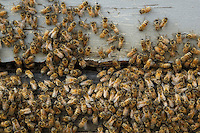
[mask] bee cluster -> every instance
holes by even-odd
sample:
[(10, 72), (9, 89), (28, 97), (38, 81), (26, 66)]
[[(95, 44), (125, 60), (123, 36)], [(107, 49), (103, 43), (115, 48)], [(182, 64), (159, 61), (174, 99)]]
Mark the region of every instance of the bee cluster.
[[(23, 0), (20, 4), (12, 8), (11, 11), (16, 12), (20, 12), (21, 21), (14, 20), (12, 24), (6, 19), (7, 12), (2, 17), (0, 12), (1, 33), (4, 35), (0, 41), (7, 47), (14, 46), (14, 53), (18, 55), (20, 49), (24, 51), (22, 57), (16, 56), (14, 60), (17, 67), (15, 74), (13, 75), (6, 71), (0, 72), (0, 132), (10, 133), (11, 132), (19, 133), (36, 132), (34, 133), (49, 132), (55, 133), (59, 132), (74, 133), (78, 131), (78, 128), (88, 130), (91, 123), (97, 126), (96, 132), (101, 133), (152, 132), (156, 132), (160, 133), (167, 132), (173, 133), (178, 132), (197, 132), (200, 126), (200, 65), (198, 57), (200, 53), (200, 50), (190, 44), (190, 40), (197, 40), (197, 44), (200, 49), (200, 38), (195, 34), (189, 34), (177, 33), (173, 40), (163, 36), (159, 36), (156, 43), (152, 43), (150, 39), (141, 39), (142, 53), (134, 48), (126, 55), (129, 59), (128, 66), (123, 67), (119, 61), (113, 60), (110, 67), (103, 68), (96, 76), (100, 80), (97, 84), (81, 71), (88, 65), (84, 58), (90, 55), (92, 47), (88, 46), (89, 36), (84, 34), (82, 30), (75, 30), (78, 25), (84, 30), (92, 29), (93, 34), (98, 34), (97, 23), (93, 21), (90, 25), (82, 21), (76, 22), (73, 18), (83, 16), (86, 9), (90, 17), (99, 17), (100, 5), (96, 4), (93, 8), (86, 0), (76, 8), (68, 8), (64, 2), (54, 2), (52, 6), (46, 7), (39, 12), (45, 16), (46, 25), (55, 25), (52, 31), (46, 30), (43, 35), (35, 31), (33, 40), (28, 48), (24, 41), (26, 37), (24, 30), (25, 26), (30, 26), (34, 29), (37, 29), (37, 12), (34, 7), (38, 4), (33, 0)], [(112, 23), (109, 24), (107, 18), (103, 16), (102, 21), (103, 30), (99, 35), (100, 38), (107, 38), (107, 43), (112, 45), (104, 52), (102, 46), (98, 51), (100, 58), (106, 58), (110, 53), (116, 49), (120, 50), (124, 42), (124, 37), (120, 35), (117, 27)], [(41, 51), (48, 56), (40, 72), (47, 75), (48, 79), (37, 80), (35, 73), (31, 70), (35, 65), (34, 61), (35, 55)], [(168, 55), (171, 57), (176, 57), (178, 48), (184, 43), (183, 51), (184, 55), (172, 62), (167, 61)], [(159, 30), (165, 26), (167, 20), (165, 17), (162, 21), (158, 20), (154, 20), (155, 30)], [(147, 13), (152, 9), (149, 7), (140, 10), (140, 14)], [(148, 23), (147, 19), (139, 28), (140, 31), (144, 30)], [(64, 17), (61, 23), (58, 22), (58, 14), (63, 14)], [(113, 32), (114, 36), (108, 37), (109, 30)], [(112, 43), (118, 41), (118, 47)], [(78, 70), (77, 64), (82, 68)], [(1, 4), (0, 9), (4, 9)], [(26, 76), (26, 81), (23, 80)], [(103, 63), (108, 66), (109, 64)]]

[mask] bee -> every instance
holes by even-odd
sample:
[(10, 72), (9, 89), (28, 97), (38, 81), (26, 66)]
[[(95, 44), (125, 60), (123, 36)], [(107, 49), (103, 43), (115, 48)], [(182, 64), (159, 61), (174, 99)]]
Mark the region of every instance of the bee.
[(182, 43), (182, 36), (180, 32), (179, 31), (176, 35), (176, 43), (178, 44)]
[(115, 50), (115, 46), (113, 45), (111, 46), (110, 47), (110, 48), (105, 51), (106, 56), (108, 56), (111, 52)]
[(46, 30), (43, 36), (43, 40), (46, 41), (48, 41), (46, 40), (50, 37), (49, 36), (50, 31), (48, 30)]
[(58, 15), (54, 13), (50, 15), (52, 16), (51, 17), (53, 25), (56, 25), (58, 21)]
[(22, 64), (22, 59), (21, 61), (20, 57), (14, 57), (14, 60), (17, 66), (20, 67)]
[(97, 74), (97, 78), (100, 78), (106, 75), (106, 70), (104, 70), (102, 71)]
[(13, 129), (15, 130), (19, 130), (20, 129), (20, 125), (17, 119), (13, 117), (11, 120), (13, 125)]
[(114, 67), (110, 67), (107, 71), (108, 76), (109, 75), (112, 75), (113, 74), (115, 70)]
[(62, 59), (64, 56), (64, 54), (62, 53), (63, 52), (58, 49), (55, 49), (53, 52), (54, 54), (58, 56), (58, 57)]
[(79, 63), (79, 65), (83, 68), (85, 68), (87, 65), (86, 61), (82, 58), (82, 57), (78, 59)]
[(50, 14), (46, 14), (45, 19), (45, 21), (47, 25), (51, 25), (51, 19)]
[(186, 42), (188, 43), (185, 43), (183, 50), (183, 54), (184, 52), (185, 54), (189, 52), (191, 47), (190, 46), (190, 42)]
[(95, 15), (91, 6), (89, 6), (91, 5), (87, 6), (88, 14), (92, 17), (96, 16)]
[(97, 33), (97, 29), (96, 22), (92, 21), (94, 22), (91, 22), (91, 26), (92, 30), (95, 34)]
[(159, 19), (155, 19), (154, 22), (155, 29), (156, 31), (160, 30), (160, 25), (161, 21), (160, 23)]
[(160, 55), (164, 55), (165, 53), (165, 51), (160, 48), (161, 47), (155, 46), (154, 48), (156, 52), (160, 54)]
[(86, 29), (86, 30), (90, 28), (89, 24), (88, 24), (83, 21), (79, 21), (79, 25), (85, 29)]
[(29, 6), (32, 7), (34, 7), (36, 3), (36, 1), (34, 0), (30, 0), (29, 2)]
[(26, 59), (24, 59), (24, 63), (27, 64), (28, 64), (32, 63), (35, 57), (33, 54), (32, 56), (30, 56)]
[(186, 37), (188, 39), (196, 39), (197, 38), (197, 34), (192, 34), (194, 33), (190, 34), (187, 34)]
[(72, 20), (73, 22), (73, 17), (72, 10), (71, 9), (67, 9), (67, 13), (68, 17), (67, 15), (67, 20), (71, 22)]
[(191, 130), (193, 130), (193, 131), (200, 127), (200, 124), (198, 123), (196, 123), (190, 126)]
[(95, 12), (94, 13), (96, 18), (99, 14), (99, 12), (101, 8), (99, 4), (97, 3), (96, 3), (95, 8)]
[(160, 28), (162, 28), (167, 24), (168, 20), (169, 19), (165, 17), (164, 20), (163, 18), (160, 24)]
[(109, 30), (108, 29), (104, 29), (100, 35), (100, 38), (104, 38), (109, 32)]
[(165, 60), (165, 57), (158, 54), (156, 54), (155, 57), (157, 60), (161, 61), (161, 62)]
[(181, 57), (181, 61), (184, 62), (191, 58), (192, 57), (192, 53), (190, 52), (187, 53)]
[(93, 82), (93, 80), (88, 80), (90, 79), (87, 80), (80, 83), (81, 86), (87, 86), (92, 84)]
[(112, 62), (113, 66), (117, 69), (120, 69), (121, 67), (120, 63), (116, 60), (113, 60)]
[(80, 5), (78, 7), (80, 10), (88, 6), (88, 2), (86, 1), (85, 1)]
[(66, 4), (63, 2), (61, 2), (61, 7), (62, 9), (61, 10), (62, 14), (66, 14), (67, 12)]
[(118, 48), (117, 48), (118, 50), (119, 52), (122, 47), (124, 43), (124, 37), (122, 36), (120, 37), (119, 38)]
[(25, 20), (26, 16), (26, 12), (21, 12), (20, 15), (22, 21)]
[(39, 81), (38, 84), (38, 85), (41, 89), (42, 91), (47, 92), (48, 88), (43, 82)]
[(35, 76), (33, 74), (30, 70), (26, 70), (25, 73), (25, 75), (31, 79)]
[(108, 26), (108, 22), (107, 24), (108, 20), (107, 17), (104, 17), (102, 20), (102, 26), (103, 28), (107, 28)]
[(166, 69), (171, 67), (171, 64), (169, 63), (159, 63), (159, 67), (164, 68)]
[(2, 121), (0, 125), (2, 125), (0, 126), (5, 128), (11, 125), (11, 121), (7, 120), (9, 121)]
[(115, 26), (112, 22), (110, 25), (110, 28), (118, 35), (119, 34), (119, 30), (116, 26), (116, 24)]
[(194, 47), (191, 49), (191, 53), (197, 55), (199, 55), (200, 54), (200, 50), (199, 50)]
[(200, 49), (200, 37), (198, 37), (198, 41), (197, 44)]
[(31, 81), (30, 79), (30, 84), (32, 88), (34, 91), (37, 90), (37, 85), (36, 81), (32, 79)]
[(115, 36), (112, 36), (107, 39), (107, 43), (110, 44), (116, 41), (117, 40), (117, 36), (113, 35)]
[(152, 59), (148, 59), (145, 65), (144, 66), (144, 70), (148, 70), (153, 64), (153, 60)]
[(22, 10), (22, 6), (20, 5), (18, 5), (13, 7), (12, 6), (11, 11), (16, 12), (21, 11)]
[(53, 3), (54, 11), (55, 14), (59, 14), (59, 3), (57, 1)]
[(91, 47), (89, 46), (85, 48), (85, 56), (89, 56), (91, 52)]
[(193, 68), (197, 67), (197, 65), (199, 61), (198, 57), (195, 57), (192, 62), (191, 61), (190, 67)]
[(122, 127), (128, 132), (132, 132), (133, 131), (132, 127), (129, 127), (131, 126), (126, 123), (122, 123)]
[(84, 116), (81, 120), (79, 124), (78, 125), (79, 128), (83, 128), (83, 127), (87, 126), (88, 117), (86, 116)]
[(52, 7), (51, 6), (47, 6), (49, 7), (46, 7), (40, 11), (43, 15), (44, 14), (48, 13), (52, 11)]
[(36, 9), (28, 6), (25, 7), (25, 11), (26, 11), (32, 14), (36, 14), (37, 13)]
[(147, 7), (143, 8), (139, 10), (140, 14), (142, 14), (147, 13), (151, 11), (151, 7)]
[(18, 34), (22, 39), (26, 37), (26, 36), (23, 31), (20, 27), (16, 27), (16, 29), (15, 29)]
[(103, 48), (101, 46), (98, 51), (99, 56), (104, 59), (106, 56), (104, 52), (103, 53)]
[(6, 32), (6, 25), (4, 24), (0, 24), (0, 29), (2, 34), (5, 34)]
[(72, 32), (72, 31), (75, 27), (76, 26), (76, 22), (74, 21), (73, 21), (68, 28), (67, 32), (68, 30), (68, 32)]
[(146, 20), (139, 26), (139, 31), (143, 31), (145, 29), (149, 22), (150, 21)]
[(50, 80), (55, 80), (58, 76), (58, 74), (56, 72), (54, 73), (50, 76)]
[(19, 45), (14, 45), (13, 52), (15, 54), (19, 53), (20, 47)]

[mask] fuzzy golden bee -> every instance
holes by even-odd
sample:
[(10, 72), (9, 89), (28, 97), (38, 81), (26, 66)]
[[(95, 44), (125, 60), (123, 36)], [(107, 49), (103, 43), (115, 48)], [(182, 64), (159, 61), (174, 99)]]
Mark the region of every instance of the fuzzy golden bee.
[(139, 26), (139, 31), (143, 31), (145, 29), (149, 22), (150, 21), (146, 20)]

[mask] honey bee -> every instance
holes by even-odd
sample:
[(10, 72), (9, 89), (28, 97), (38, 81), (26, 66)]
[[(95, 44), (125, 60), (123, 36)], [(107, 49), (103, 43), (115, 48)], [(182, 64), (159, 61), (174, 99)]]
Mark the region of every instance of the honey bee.
[(162, 28), (167, 24), (168, 20), (169, 19), (165, 17), (164, 20), (163, 18), (160, 24), (160, 28)]
[(88, 2), (86, 1), (85, 1), (80, 5), (78, 7), (80, 10), (88, 6)]
[(100, 35), (100, 38), (104, 38), (109, 32), (109, 30), (108, 29), (104, 29)]
[(186, 37), (188, 39), (196, 39), (197, 38), (197, 34), (196, 34), (190, 33), (192, 34), (187, 34)]
[(54, 11), (55, 14), (59, 14), (59, 3), (57, 1), (53, 3)]
[(79, 21), (79, 25), (85, 29), (86, 29), (86, 30), (90, 28), (90, 25), (86, 23), (83, 21)]
[(20, 128), (20, 127), (19, 123), (17, 119), (13, 117), (11, 120), (13, 125), (13, 129), (15, 130), (19, 130)]
[(117, 40), (117, 36), (114, 35), (114, 36), (109, 37), (107, 40), (108, 44), (110, 44), (116, 41)]
[(47, 92), (48, 88), (43, 82), (39, 81), (38, 84), (38, 85), (41, 89), (42, 91)]
[(187, 53), (181, 57), (181, 61), (184, 62), (191, 58), (192, 54), (193, 53), (189, 52)]
[(26, 37), (26, 36), (23, 31), (20, 27), (16, 27), (16, 29), (15, 29), (18, 34), (22, 39)]
[(193, 68), (197, 67), (197, 65), (199, 61), (198, 57), (195, 57), (192, 62), (191, 61), (190, 67)]
[(153, 60), (152, 59), (148, 59), (145, 65), (144, 66), (144, 70), (148, 70), (153, 64)]
[(84, 117), (83, 117), (78, 125), (79, 128), (82, 128), (87, 126), (88, 117), (86, 116)]
[(58, 74), (56, 72), (54, 73), (50, 76), (50, 80), (55, 80), (58, 76)]
[(21, 61), (20, 57), (14, 57), (14, 60), (17, 66), (20, 67), (21, 67), (22, 63), (22, 59)]
[(104, 52), (103, 51), (103, 47), (100, 47), (98, 51), (99, 56), (104, 59), (106, 56)]
[(199, 50), (194, 47), (191, 49), (191, 53), (197, 55), (199, 55), (200, 54), (200, 50)]
[(75, 13), (80, 17), (82, 17), (85, 9), (74, 8), (74, 13)]
[(68, 28), (67, 32), (68, 30), (68, 32), (72, 32), (72, 31), (75, 27), (76, 26), (76, 22), (74, 21), (73, 21)]
[(91, 47), (89, 46), (85, 48), (85, 56), (89, 56), (91, 52)]
[(160, 30), (160, 25), (161, 21), (160, 23), (159, 19), (155, 19), (154, 22), (155, 29), (156, 31)]
[(18, 5), (13, 7), (12, 6), (11, 11), (16, 12), (21, 11), (22, 10), (22, 6), (20, 5)]
[(96, 22), (92, 21), (94, 22), (91, 22), (91, 26), (92, 30), (95, 34), (97, 33), (97, 29)]
[(53, 52), (54, 54), (58, 56), (58, 57), (62, 59), (64, 56), (64, 54), (62, 53), (63, 52), (58, 49), (55, 49)]
[(96, 3), (95, 8), (95, 10), (94, 14), (95, 12), (95, 16), (96, 18), (99, 14), (99, 12), (101, 8), (99, 4), (97, 3)]
[(182, 36), (180, 32), (179, 31), (176, 35), (176, 40), (177, 44), (183, 43), (182, 42)]
[(2, 125), (0, 126), (5, 128), (11, 125), (11, 121), (7, 120), (9, 121), (2, 121), (0, 125)]
[(71, 9), (67, 9), (67, 13), (68, 17), (67, 15), (67, 20), (71, 22), (72, 20), (73, 22), (73, 17), (72, 10)]
[(21, 12), (20, 14), (21, 20), (25, 20), (26, 16), (26, 12)]
[(31, 79), (35, 76), (33, 74), (30, 70), (26, 70), (25, 73), (27, 76), (28, 77)]
[(147, 7), (143, 8), (139, 10), (140, 14), (142, 14), (147, 13), (151, 11), (151, 7)]
[(154, 48), (156, 52), (160, 54), (160, 55), (164, 55), (165, 53), (165, 51), (160, 48), (161, 47), (155, 46)]
[(119, 30), (116, 26), (116, 24), (115, 26), (112, 22), (110, 25), (110, 28), (118, 35), (119, 34)]
[(98, 125), (97, 132), (98, 133), (104, 133), (103, 130), (103, 126), (101, 124), (99, 127)]
[(190, 42), (186, 42), (188, 43), (185, 43), (183, 50), (183, 54), (184, 52), (185, 54), (189, 52), (191, 47), (190, 46)]
[(120, 50), (122, 47), (124, 43), (124, 37), (122, 36), (120, 37), (119, 38), (118, 48), (117, 48), (120, 52)]
[(149, 22), (150, 21), (146, 20), (139, 26), (139, 31), (143, 31), (145, 29)]
[(105, 51), (106, 56), (108, 56), (111, 52), (115, 50), (115, 46), (113, 45), (111, 46), (110, 47), (110, 48)]
[(14, 45), (13, 52), (15, 54), (19, 53), (20, 47), (19, 45)]
[(108, 22), (107, 24), (108, 20), (107, 17), (104, 17), (102, 20), (102, 24), (103, 28), (107, 28), (108, 26)]
[(35, 80), (30, 80), (30, 84), (32, 88), (34, 91), (37, 90), (37, 84)]
[(0, 29), (2, 34), (5, 34), (6, 32), (6, 25), (4, 24), (0, 24)]
[(61, 2), (61, 7), (62, 9), (61, 10), (62, 14), (66, 14), (67, 10), (66, 5), (64, 2)]
[(28, 6), (25, 7), (25, 11), (26, 11), (32, 14), (36, 14), (37, 13), (36, 9)]
[(48, 13), (52, 11), (52, 7), (51, 6), (47, 6), (49, 7), (46, 7), (40, 11), (43, 15), (44, 14)]
[(96, 16), (95, 15), (91, 6), (89, 6), (91, 5), (87, 6), (88, 14), (92, 17)]
[(45, 19), (45, 21), (47, 25), (51, 25), (51, 19), (50, 14), (46, 14)]
[(87, 65), (87, 63), (82, 57), (78, 59), (79, 63), (79, 65), (83, 68), (85, 68)]
[(53, 25), (56, 25), (58, 21), (58, 15), (54, 13), (50, 15), (52, 16), (51, 17)]
[(200, 37), (198, 37), (198, 41), (197, 44), (200, 49)]

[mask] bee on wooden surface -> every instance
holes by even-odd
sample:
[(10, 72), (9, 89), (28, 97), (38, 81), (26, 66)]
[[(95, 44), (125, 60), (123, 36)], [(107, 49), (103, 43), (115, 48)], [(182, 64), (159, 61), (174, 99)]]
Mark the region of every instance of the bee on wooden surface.
[(120, 37), (119, 38), (118, 48), (117, 48), (120, 52), (120, 50), (122, 47), (124, 43), (124, 37), (122, 36)]
[(52, 16), (51, 17), (53, 25), (56, 25), (58, 21), (58, 15), (54, 13), (50, 15)]
[(45, 19), (45, 21), (47, 25), (51, 25), (51, 18), (50, 14), (46, 14)]
[(108, 29), (104, 29), (100, 35), (100, 38), (104, 38), (109, 32), (109, 30)]
[(89, 56), (91, 52), (91, 47), (89, 46), (85, 48), (85, 56)]
[(190, 52), (187, 53), (181, 57), (181, 61), (184, 62), (191, 58), (192, 57), (192, 53)]
[(151, 7), (147, 7), (143, 8), (139, 10), (140, 14), (142, 14), (147, 13), (151, 11)]
[(79, 25), (85, 29), (86, 29), (86, 30), (90, 28), (89, 24), (88, 24), (83, 21), (79, 21)]
[(119, 34), (119, 30), (116, 26), (116, 25), (112, 23), (109, 25), (112, 30), (118, 35)]
[(85, 129), (87, 125), (88, 117), (86, 116), (82, 118), (79, 124), (78, 123), (79, 128), (81, 128), (85, 127)]
[(169, 19), (165, 17), (164, 20), (163, 18), (160, 24), (160, 28), (166, 27), (164, 26), (167, 24), (168, 20)]
[(160, 25), (161, 21), (160, 23), (159, 19), (155, 19), (154, 22), (155, 29), (156, 31), (160, 30)]
[(61, 2), (61, 12), (62, 14), (66, 14), (67, 12), (66, 4), (63, 2)]
[(108, 18), (106, 17), (105, 16), (102, 20), (102, 26), (103, 28), (107, 28), (108, 26)]
[(105, 52), (106, 56), (108, 56), (111, 52), (115, 50), (115, 46), (113, 45), (109, 47)]
[(26, 70), (25, 73), (26, 76), (31, 79), (35, 76), (33, 74), (30, 70)]
[(96, 35), (97, 31), (97, 27), (96, 22), (92, 21), (94, 22), (91, 22), (91, 26), (92, 30)]
[(191, 53), (197, 55), (199, 55), (200, 54), (200, 50), (199, 50), (194, 47), (191, 49)]
[(13, 7), (12, 6), (11, 11), (16, 12), (21, 11), (23, 7), (20, 5), (18, 5)]
[(96, 2), (95, 6), (94, 10), (95, 9), (94, 15), (95, 13), (95, 17), (97, 17), (99, 14), (101, 8), (99, 4), (97, 3)]
[(91, 5), (87, 6), (87, 10), (89, 15), (92, 17), (96, 16), (95, 15), (91, 6), (89, 6)]
[(53, 3), (54, 11), (55, 14), (59, 14), (59, 3), (57, 1)]
[(36, 14), (37, 13), (36, 9), (28, 6), (25, 7), (25, 11), (26, 11), (32, 14)]
[(68, 30), (68, 32), (72, 32), (72, 30), (76, 27), (76, 23), (77, 22), (73, 21), (68, 28), (67, 32)]
[(139, 31), (143, 31), (145, 29), (149, 22), (150, 21), (146, 20), (139, 26)]
[(52, 11), (52, 7), (51, 6), (47, 6), (49, 7), (46, 7), (40, 11), (41, 14), (45, 14), (51, 12)]
[(79, 63), (79, 65), (83, 68), (85, 68), (87, 65), (86, 61), (82, 58), (82, 57), (78, 59)]
[(74, 18), (73, 17), (72, 10), (71, 9), (67, 9), (67, 13), (68, 17), (67, 15), (67, 20), (71, 22), (71, 20), (72, 22)]
[(83, 2), (83, 3), (78, 6), (78, 7), (80, 10), (87, 7), (88, 6), (88, 2), (86, 1)]
[(189, 39), (196, 39), (198, 37), (197, 34), (192, 33), (190, 34), (186, 34), (186, 38)]
[(104, 52), (103, 51), (103, 47), (100, 47), (98, 51), (99, 56), (104, 59), (106, 56)]

